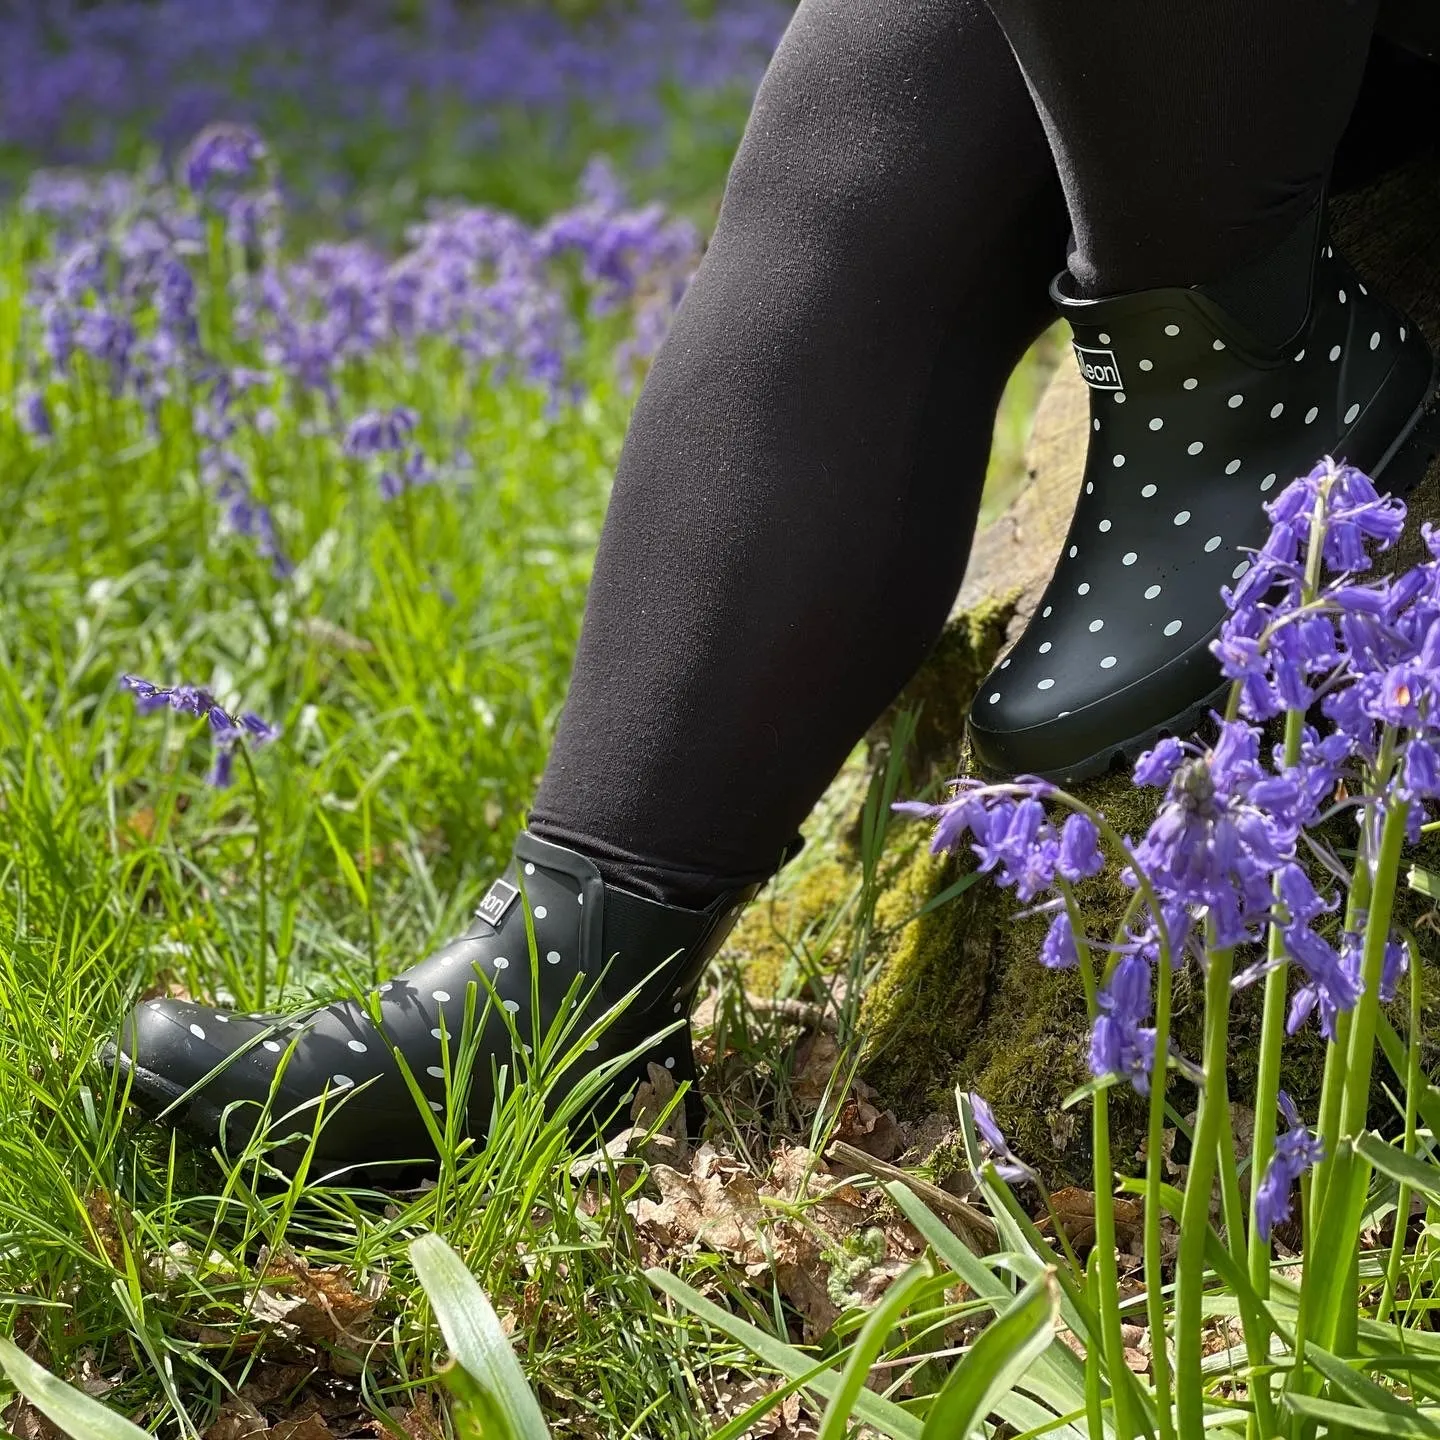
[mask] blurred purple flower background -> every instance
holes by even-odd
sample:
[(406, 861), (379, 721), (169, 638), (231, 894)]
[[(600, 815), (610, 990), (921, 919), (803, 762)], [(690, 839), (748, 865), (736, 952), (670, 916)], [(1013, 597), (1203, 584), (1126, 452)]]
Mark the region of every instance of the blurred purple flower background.
[(140, 141), (156, 142), (170, 155), (213, 121), (248, 121), (272, 136), (296, 130), (322, 165), (342, 173), (359, 136), (383, 129), (417, 155), (442, 128), (458, 148), (480, 149), (498, 140), (502, 111), (549, 118), (562, 127), (579, 117), (641, 132), (658, 131), (674, 94), (754, 87), (792, 9), (778, 0), (731, 0), (712, 8), (673, 0), (638, 0), (572, 21), (533, 4), (466, 5), (457, 0), (345, 0), (247, 0), (224, 6), (205, 0), (115, 0), (98, 7), (72, 0), (14, 0), (0, 9), (0, 142), (47, 163), (109, 164)]

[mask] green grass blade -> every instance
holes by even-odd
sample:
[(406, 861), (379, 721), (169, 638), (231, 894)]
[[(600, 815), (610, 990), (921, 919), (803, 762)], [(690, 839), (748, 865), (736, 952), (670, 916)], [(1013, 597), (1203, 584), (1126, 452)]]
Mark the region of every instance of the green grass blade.
[(1440, 1170), (1366, 1132), (1355, 1140), (1355, 1148), (1374, 1168), (1392, 1179), (1409, 1186), (1434, 1202), (1440, 1201)]
[[(724, 1310), (677, 1277), (662, 1269), (651, 1268), (643, 1272), (650, 1283), (670, 1298), (744, 1346), (768, 1366), (791, 1379), (813, 1372), (813, 1360), (798, 1350)], [(922, 1423), (898, 1405), (863, 1388), (855, 1400), (853, 1415), (894, 1440), (922, 1440)], [(809, 1381), (807, 1388), (829, 1401), (838, 1391), (841, 1376), (831, 1369)]]
[(1332, 1435), (1350, 1431), (1387, 1436), (1395, 1440), (1432, 1440), (1440, 1431), (1435, 1422), (1419, 1412), (1412, 1412), (1408, 1415), (1398, 1415), (1388, 1410), (1378, 1411), (1360, 1406), (1347, 1405), (1297, 1394), (1284, 1396), (1284, 1405), (1301, 1418), (1327, 1424)]
[[(937, 1255), (973, 1293), (987, 1301), (998, 1314), (1014, 1301), (1015, 1292), (1011, 1284), (994, 1274), (984, 1262), (977, 1258), (909, 1188), (897, 1182), (887, 1182), (882, 1187)], [(1062, 1344), (1054, 1344), (1035, 1362), (1027, 1389), (1060, 1412), (1084, 1409), (1086, 1397), (1086, 1378), (1084, 1366), (1074, 1352)]]
[(550, 1440), (550, 1433), (538, 1404), (489, 1300), (458, 1254), (439, 1235), (427, 1234), (414, 1241), (409, 1248), (410, 1258), (456, 1361), (493, 1401), (495, 1409), (503, 1416), (506, 1431), (495, 1440)]
[(1375, 1412), (1392, 1416), (1409, 1424), (1419, 1424), (1422, 1428), (1408, 1433), (1427, 1435), (1432, 1440), (1440, 1440), (1440, 1425), (1426, 1419), (1412, 1406), (1399, 1399), (1394, 1393), (1354, 1369), (1341, 1358), (1315, 1345), (1306, 1345), (1305, 1362), (1321, 1372), (1334, 1389), (1356, 1404)]
[(1010, 1307), (987, 1328), (951, 1374), (930, 1409), (921, 1440), (969, 1440), (1002, 1397), (1009, 1393), (1050, 1345), (1060, 1312), (1060, 1292), (1053, 1269), (1048, 1269), (1025, 1288)]
[(17, 1390), (48, 1419), (74, 1440), (153, 1440), (149, 1433), (87, 1395), (62, 1381), (29, 1357), (10, 1340), (0, 1336), (0, 1367)]
[(816, 1440), (844, 1440), (849, 1432), (856, 1402), (865, 1384), (870, 1369), (885, 1348), (891, 1334), (919, 1292), (931, 1279), (928, 1265), (916, 1264), (893, 1282), (880, 1304), (870, 1314), (852, 1346), (837, 1387), (826, 1408)]

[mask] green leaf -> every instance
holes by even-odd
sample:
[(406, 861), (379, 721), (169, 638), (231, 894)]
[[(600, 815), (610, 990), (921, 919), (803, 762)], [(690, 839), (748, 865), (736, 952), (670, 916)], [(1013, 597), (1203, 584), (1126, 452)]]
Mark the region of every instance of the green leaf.
[[(665, 1270), (653, 1268), (644, 1271), (647, 1280), (659, 1291), (743, 1345), (768, 1366), (791, 1379), (814, 1373), (813, 1358), (729, 1313)], [(901, 1407), (865, 1388), (854, 1400), (853, 1415), (894, 1440), (922, 1440), (921, 1423)], [(828, 1400), (836, 1394), (841, 1376), (831, 1368), (807, 1382), (807, 1388)]]
[[(998, 1314), (1014, 1300), (1015, 1292), (1011, 1283), (992, 1272), (986, 1264), (977, 1258), (907, 1186), (897, 1182), (887, 1182), (882, 1187), (937, 1255), (977, 1297), (984, 1299)], [(1085, 1398), (1085, 1372), (1081, 1360), (1066, 1345), (1055, 1343), (1035, 1364), (1027, 1389), (1061, 1413), (1083, 1408)]]
[(317, 808), (312, 812), (323, 829), (329, 842), (334, 857), (343, 877), (362, 910), (369, 911), (369, 897), (365, 884), (353, 859), (339, 838), (323, 811)]
[(0, 1336), (0, 1367), (18, 1391), (48, 1419), (74, 1440), (154, 1440), (149, 1433), (84, 1393), (62, 1381), (29, 1357), (10, 1340)]
[(1100, 1092), (1114, 1087), (1120, 1080), (1119, 1074), (1109, 1074), (1092, 1078), (1068, 1094), (1061, 1102), (1061, 1110), (1069, 1109)]
[(1440, 1440), (1440, 1425), (1424, 1417), (1412, 1406), (1403, 1401), (1392, 1392), (1354, 1369), (1341, 1358), (1313, 1344), (1306, 1344), (1304, 1359), (1324, 1376), (1335, 1389), (1360, 1406), (1403, 1420), (1407, 1424), (1416, 1424), (1423, 1428), (1406, 1432), (1427, 1436), (1431, 1440)]
[(1355, 1149), (1377, 1170), (1391, 1178), (1408, 1186), (1434, 1200), (1440, 1200), (1440, 1169), (1427, 1164), (1380, 1139), (1371, 1133), (1364, 1133), (1354, 1141)]
[(852, 1345), (837, 1387), (826, 1408), (816, 1440), (843, 1440), (849, 1434), (856, 1401), (865, 1384), (870, 1369), (885, 1348), (891, 1334), (918, 1294), (932, 1279), (927, 1265), (913, 1265), (892, 1283), (878, 1306), (873, 1309)]
[(1283, 1404), (1300, 1417), (1326, 1423), (1333, 1434), (1349, 1430), (1386, 1436), (1396, 1440), (1432, 1440), (1440, 1431), (1434, 1422), (1416, 1410), (1401, 1416), (1389, 1410), (1378, 1411), (1361, 1406), (1352, 1406), (1296, 1394), (1288, 1394), (1283, 1397)]
[(459, 1255), (438, 1235), (426, 1233), (409, 1246), (410, 1258), (456, 1361), (488, 1397), (503, 1426), (494, 1440), (550, 1440), (550, 1433), (537, 1402), (491, 1304)]
[(1440, 899), (1440, 876), (1412, 864), (1407, 876), (1407, 885), (1413, 890), (1432, 899)]
[(999, 1399), (1010, 1392), (1049, 1347), (1060, 1312), (1060, 1293), (1053, 1267), (1040, 1274), (983, 1333), (952, 1372), (931, 1407), (921, 1440), (967, 1440), (993, 1411)]
[[(1408, 1068), (1406, 1042), (1402, 1040), (1387, 1017), (1382, 1014), (1377, 1019), (1377, 1035), (1388, 1062), (1402, 1086), (1406, 1081)], [(1440, 1135), (1440, 1094), (1435, 1085), (1422, 1085), (1418, 1099), (1419, 1110), (1427, 1128), (1435, 1135)]]

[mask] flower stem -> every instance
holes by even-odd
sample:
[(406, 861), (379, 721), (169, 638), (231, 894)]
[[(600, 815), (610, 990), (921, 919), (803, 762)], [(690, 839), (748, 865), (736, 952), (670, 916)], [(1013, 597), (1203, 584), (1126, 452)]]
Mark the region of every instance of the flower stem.
[(1181, 1218), (1181, 1230), (1177, 1265), (1176, 1386), (1178, 1428), (1181, 1440), (1203, 1440), (1206, 1431), (1202, 1367), (1202, 1303), (1205, 1280), (1204, 1250), (1210, 1223), (1210, 1205), (1222, 1119), (1226, 1108), (1225, 1073), (1233, 950), (1209, 950), (1205, 988), (1204, 1085), (1201, 1093)]
[[(1316, 1167), (1312, 1184), (1312, 1202), (1317, 1219), (1323, 1213), (1340, 1133), (1347, 1074), (1353, 1012), (1343, 1012), (1336, 1019), (1334, 1040), (1328, 1048), (1324, 1067), (1317, 1133), (1323, 1144), (1323, 1157)], [(1372, 816), (1368, 811), (1362, 820), (1361, 835), (1345, 910), (1344, 930), (1353, 934), (1370, 907), (1379, 856), (1372, 858), (1373, 833)], [(1394, 732), (1387, 728), (1383, 735), (1376, 775), (1375, 794), (1386, 781), (1393, 761)]]
[[(1385, 815), (1371, 878), (1371, 900), (1365, 923), (1360, 999), (1350, 1018), (1342, 1075), (1343, 1094), (1336, 1133), (1324, 1135), (1327, 1156), (1334, 1156), (1322, 1201), (1316, 1202), (1316, 1235), (1343, 1235), (1349, 1254), (1327, 1253), (1322, 1265), (1306, 1267), (1303, 1289), (1315, 1291), (1311, 1320), (1315, 1341), (1331, 1350), (1348, 1322), (1345, 1312), (1356, 1305), (1359, 1208), (1366, 1169), (1351, 1148), (1341, 1155), (1338, 1146), (1362, 1133), (1367, 1120), (1385, 952), (1389, 934), (1397, 876), (1409, 809), (1409, 802), (1395, 798)], [(1357, 866), (1357, 874), (1367, 868), (1364, 857)]]
[[(1102, 1347), (1112, 1395), (1117, 1440), (1129, 1440), (1138, 1432), (1125, 1361), (1121, 1319), (1113, 1197), (1114, 1182), (1108, 1115), (1108, 1091), (1103, 1089), (1094, 1094), (1092, 1109), (1092, 1139), (1095, 1235), (1094, 1248)], [(1093, 1023), (1097, 1010), (1097, 987), (1093, 964), (1087, 946), (1080, 955), (1080, 970), (1088, 1012)]]
[[(1260, 1299), (1269, 1294), (1271, 1246), (1260, 1234), (1255, 1207), (1260, 1180), (1273, 1157), (1276, 1130), (1275, 1118), (1278, 1102), (1281, 1054), (1285, 1032), (1288, 968), (1280, 925), (1273, 917), (1268, 928), (1267, 958), (1273, 967), (1266, 976), (1254, 1104), (1254, 1128), (1250, 1168), (1251, 1184), (1248, 1269), (1252, 1285)], [(1304, 713), (1292, 709), (1286, 716), (1284, 742), (1284, 764), (1288, 770), (1300, 761)], [(1277, 905), (1280, 898), (1277, 886), (1274, 892)]]
[(1155, 1062), (1151, 1076), (1147, 1133), (1146, 1184), (1143, 1240), (1147, 1313), (1151, 1339), (1152, 1375), (1160, 1440), (1173, 1440), (1172, 1387), (1167, 1339), (1167, 1316), (1163, 1270), (1164, 1265), (1161, 1192), (1164, 1181), (1163, 1158), (1172, 992), (1172, 965), (1162, 958), (1156, 965)]
[[(1281, 928), (1272, 915), (1267, 937), (1267, 958), (1273, 967), (1266, 977), (1254, 1105), (1254, 1123), (1250, 1171), (1251, 1183), (1248, 1270), (1253, 1289), (1262, 1300), (1269, 1295), (1271, 1247), (1268, 1239), (1261, 1237), (1256, 1210), (1259, 1182), (1274, 1155), (1281, 1055), (1285, 1032), (1288, 968)], [(1328, 522), (1328, 497), (1331, 481), (1323, 481), (1320, 500), (1313, 510), (1301, 595), (1302, 605), (1312, 604), (1317, 596), (1323, 564), (1324, 540)], [(1304, 709), (1291, 707), (1285, 716), (1283, 762), (1288, 771), (1299, 763), (1302, 753)], [(1273, 891), (1276, 906), (1282, 901), (1277, 884)]]
[(264, 1011), (266, 996), (268, 937), (268, 899), (267, 840), (264, 799), (247, 745), (236, 741), (236, 748), (243, 761), (253, 798), (256, 827), (256, 860), (258, 868), (258, 890), (259, 938), (252, 1008), (257, 1011)]
[[(1406, 935), (1406, 943), (1409, 954), (1409, 1024), (1406, 1071), (1404, 1153), (1413, 1156), (1416, 1144), (1418, 1098), (1423, 1079), (1420, 1060), (1422, 1008), (1421, 993), (1420, 953), (1411, 936)], [(1398, 1191), (1394, 1232), (1387, 1263), (1384, 1287), (1375, 1318), (1380, 1325), (1386, 1323), (1394, 1303), (1402, 1261), (1405, 1253), (1411, 1198), (1411, 1188), (1402, 1181)]]
[(1352, 1020), (1345, 1074), (1342, 1133), (1357, 1136), (1364, 1127), (1370, 1103), (1370, 1089), (1385, 953), (1388, 941), (1399, 865), (1410, 804), (1397, 799), (1386, 812), (1374, 873), (1372, 892), (1366, 921), (1362, 966), (1362, 992)]

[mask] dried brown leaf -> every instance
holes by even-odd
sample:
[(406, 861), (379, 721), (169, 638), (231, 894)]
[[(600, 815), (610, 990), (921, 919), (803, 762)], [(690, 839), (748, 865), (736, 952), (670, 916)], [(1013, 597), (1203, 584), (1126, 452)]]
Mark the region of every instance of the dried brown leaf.
[(413, 1393), (413, 1403), (409, 1409), (392, 1413), (400, 1426), (412, 1440), (444, 1440), (445, 1434), (444, 1427), (431, 1395), (423, 1390)]
[(117, 1210), (111, 1197), (105, 1191), (97, 1189), (87, 1192), (83, 1201), (92, 1229), (91, 1239), (100, 1255), (117, 1269), (123, 1269), (125, 1254), (133, 1234), (133, 1224), (123, 1209)]
[(841, 1108), (834, 1136), (883, 1161), (893, 1160), (904, 1147), (904, 1136), (893, 1110), (882, 1111), (858, 1094), (852, 1094)]
[(22, 1397), (18, 1396), (0, 1413), (0, 1421), (15, 1440), (69, 1440), (64, 1432), (54, 1425), (37, 1409)]
[(253, 1403), (241, 1396), (229, 1397), (222, 1405), (215, 1418), (204, 1433), (204, 1440), (244, 1440), (248, 1437), (264, 1435), (270, 1430), (269, 1424)]
[(333, 1433), (323, 1416), (316, 1410), (301, 1418), (283, 1420), (274, 1424), (269, 1433), (273, 1440), (334, 1440)]
[(287, 1248), (277, 1252), (262, 1251), (259, 1268), (263, 1278), (251, 1302), (252, 1313), (263, 1322), (290, 1326), (307, 1339), (324, 1342), (342, 1341), (364, 1345), (377, 1303), (386, 1287), (383, 1275), (375, 1271), (362, 1288), (357, 1288), (345, 1266), (311, 1266), (308, 1260)]
[(793, 1096), (805, 1107), (817, 1107), (832, 1088), (832, 1082), (838, 1065), (839, 1047), (835, 1036), (827, 1030), (819, 1030), (811, 1034), (797, 1046), (792, 1083)]

